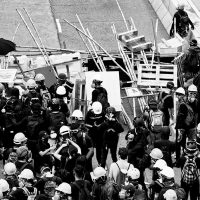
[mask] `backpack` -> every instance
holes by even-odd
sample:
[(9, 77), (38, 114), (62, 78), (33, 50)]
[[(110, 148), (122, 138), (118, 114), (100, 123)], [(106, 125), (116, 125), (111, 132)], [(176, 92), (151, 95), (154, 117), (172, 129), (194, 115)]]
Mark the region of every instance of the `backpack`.
[(27, 200), (35, 200), (37, 195), (37, 189), (35, 187), (33, 188), (34, 190), (35, 191), (31, 192), (25, 187), (22, 188), (27, 195), (28, 196)]
[(195, 159), (196, 159), (196, 157), (190, 158), (187, 156), (186, 159), (186, 161), (182, 170), (181, 179), (183, 182), (189, 185), (193, 184), (198, 178), (198, 171)]
[(104, 137), (106, 145), (109, 147), (111, 147), (113, 143), (113, 142), (116, 138), (117, 135), (118, 137), (118, 135), (114, 129), (112, 128), (110, 128), (106, 130), (105, 133), (105, 137)]
[(59, 131), (60, 128), (65, 121), (65, 117), (63, 113), (61, 112), (53, 112), (49, 114), (51, 115), (50, 116), (49, 118), (51, 126), (52, 126), (54, 127), (56, 132)]
[(187, 106), (188, 110), (187, 115), (185, 119), (185, 123), (188, 127), (189, 126), (194, 122), (194, 113), (191, 107), (187, 104), (184, 104)]
[[(121, 170), (117, 162), (116, 163), (116, 164), (119, 169), (119, 173), (116, 179), (116, 183), (117, 183), (120, 188), (121, 186), (121, 185), (125, 183), (125, 179), (126, 179), (127, 172), (125, 173)], [(128, 171), (130, 167), (130, 163), (127, 169), (127, 171)]]
[(91, 197), (90, 192), (86, 186), (86, 182), (85, 181), (80, 185), (82, 186), (78, 185), (75, 181), (73, 184), (78, 188), (79, 192), (79, 200), (92, 200), (92, 195)]
[(152, 131), (156, 131), (158, 129), (163, 126), (163, 112), (159, 110), (157, 111), (152, 111), (151, 109), (150, 114), (150, 123)]
[(107, 181), (105, 185), (103, 187), (102, 185), (102, 190), (101, 195), (102, 195), (100, 199), (103, 200), (118, 200), (119, 198), (120, 186), (119, 188), (118, 184), (112, 181)]

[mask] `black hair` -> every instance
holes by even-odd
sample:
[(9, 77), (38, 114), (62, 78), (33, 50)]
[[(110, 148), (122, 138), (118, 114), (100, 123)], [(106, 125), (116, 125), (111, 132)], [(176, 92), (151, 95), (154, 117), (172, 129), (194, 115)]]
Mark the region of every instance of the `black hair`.
[(125, 147), (121, 147), (120, 149), (119, 147), (118, 154), (119, 155), (121, 159), (125, 160), (128, 156), (128, 151)]
[(76, 165), (74, 169), (74, 171), (75, 175), (79, 178), (83, 178), (84, 176), (84, 170), (83, 166), (79, 165)]

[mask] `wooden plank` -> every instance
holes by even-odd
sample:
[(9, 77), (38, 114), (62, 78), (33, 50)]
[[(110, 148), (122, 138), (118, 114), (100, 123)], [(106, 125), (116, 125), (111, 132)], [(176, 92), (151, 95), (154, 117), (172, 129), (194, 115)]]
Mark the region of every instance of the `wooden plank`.
[[(143, 71), (141, 77), (142, 79), (147, 78), (152, 79), (156, 79), (156, 76), (158, 76), (154, 73), (144, 73)], [(168, 75), (164, 74), (160, 74), (159, 77), (159, 79), (172, 79), (173, 81), (174, 77), (174, 74), (166, 74)]]

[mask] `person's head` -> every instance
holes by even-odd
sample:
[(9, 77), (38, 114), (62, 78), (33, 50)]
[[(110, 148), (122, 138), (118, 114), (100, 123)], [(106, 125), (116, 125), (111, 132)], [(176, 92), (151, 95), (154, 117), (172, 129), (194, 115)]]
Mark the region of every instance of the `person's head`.
[(101, 86), (101, 84), (103, 81), (100, 74), (96, 74), (93, 79), (91, 86), (92, 88), (96, 88)]
[(80, 165), (76, 165), (73, 171), (75, 179), (76, 180), (83, 179), (84, 177), (84, 167)]
[(5, 164), (4, 167), (4, 171), (5, 175), (9, 175), (8, 176), (16, 174), (17, 170), (16, 165), (14, 163), (10, 162), (9, 162)]
[(177, 10), (181, 10), (180, 11), (184, 10), (185, 4), (182, 2), (180, 2), (177, 7)]
[(128, 151), (125, 147), (121, 147), (120, 149), (119, 147), (118, 154), (120, 158), (120, 159), (124, 160), (127, 159), (128, 155)]
[(167, 200), (177, 200), (178, 199), (177, 196), (176, 191), (172, 189), (168, 189), (163, 195), (164, 199)]
[(144, 121), (144, 119), (143, 118), (139, 116), (140, 117), (135, 117), (133, 120), (133, 124), (136, 129), (142, 127), (144, 127), (145, 126)]
[(45, 80), (45, 76), (43, 74), (39, 73), (37, 75), (36, 73), (35, 80), (35, 81), (38, 87), (46, 85), (44, 84)]
[(31, 105), (31, 110), (33, 114), (40, 114), (42, 110), (41, 111), (42, 108), (40, 103), (34, 103), (32, 104)]
[(25, 146), (27, 142), (27, 138), (26, 137), (22, 132), (17, 132), (19, 133), (16, 133), (13, 139), (14, 146), (18, 147), (21, 146)]
[(40, 168), (40, 172), (41, 178), (46, 177), (47, 174), (52, 172), (51, 171), (51, 170), (49, 166), (47, 165), (45, 165)]
[(55, 194), (54, 199), (59, 200), (70, 200), (71, 198), (71, 193), (72, 195), (71, 188), (70, 184), (69, 184), (65, 182), (64, 182), (62, 183), (56, 188), (54, 189), (56, 190)]
[(163, 126), (161, 129), (161, 139), (166, 140), (168, 140), (170, 135), (170, 130), (169, 126)]
[(39, 141), (44, 142), (42, 143), (47, 143), (49, 138), (49, 136), (46, 131), (40, 131), (38, 135), (39, 135)]
[(59, 111), (60, 107), (60, 102), (58, 98), (54, 98), (51, 100), (50, 107), (53, 112), (55, 111)]
[(57, 139), (58, 134), (56, 132), (56, 128), (54, 126), (50, 126), (48, 129), (50, 138), (53, 139)]
[(92, 110), (95, 115), (98, 115), (102, 113), (102, 104), (100, 102), (96, 101), (94, 102), (93, 102), (92, 106)]
[(19, 174), (18, 178), (19, 176), (19, 186), (22, 188), (28, 186), (26, 187), (31, 187), (33, 185), (34, 181), (34, 176), (33, 172), (29, 169), (25, 169)]
[(151, 160), (152, 164), (155, 164), (156, 161), (163, 158), (163, 154), (161, 150), (159, 148), (156, 148), (152, 149), (152, 151), (150, 153)]
[(157, 160), (153, 166), (153, 167), (157, 172), (159, 176), (160, 178), (161, 176), (160, 172), (164, 169), (164, 167), (168, 166), (167, 165), (166, 161), (162, 159), (158, 159), (160, 160)]
[(127, 134), (127, 137), (126, 138), (128, 143), (133, 142), (135, 137), (135, 134), (133, 132), (129, 131)]
[(65, 143), (69, 140), (66, 139), (69, 139), (70, 135), (70, 131), (71, 131), (69, 126), (64, 125), (62, 126), (61, 127), (59, 131), (59, 139), (61, 143)]
[(58, 75), (58, 84), (61, 86), (66, 83), (67, 77), (65, 73), (61, 73), (59, 74)]
[(24, 160), (27, 161), (29, 152), (27, 147), (25, 146), (21, 146), (17, 148), (16, 151), (18, 159), (18, 160), (22, 160), (20, 161)]
[(91, 179), (95, 182), (103, 182), (101, 181), (105, 182), (107, 180), (106, 175), (106, 170), (102, 167), (97, 167), (93, 170), (94, 171), (90, 173), (91, 177)]
[(107, 120), (112, 121), (116, 121), (116, 112), (115, 108), (110, 106), (110, 108), (109, 106), (106, 110), (106, 115), (105, 115), (107, 119)]
[(149, 108), (154, 111), (156, 111), (158, 108), (158, 103), (155, 99), (151, 99), (149, 102)]
[(138, 184), (138, 181), (140, 177), (140, 173), (139, 169), (135, 168), (132, 168), (128, 170), (127, 173), (127, 179), (129, 180), (126, 180), (130, 183), (135, 184), (133, 185)]
[(64, 86), (59, 86), (56, 90), (56, 94), (58, 98), (61, 98), (65, 96), (66, 94), (66, 90)]
[(174, 172), (173, 168), (166, 166), (164, 167), (163, 168), (161, 172), (160, 172), (163, 184), (164, 183), (165, 184), (169, 184), (174, 182), (175, 173)]
[(11, 88), (11, 97), (16, 98), (14, 99), (19, 99), (20, 93), (18, 88)]
[(4, 179), (0, 179), (0, 188), (1, 196), (4, 197), (8, 194), (10, 190), (9, 183)]
[(81, 166), (85, 169), (87, 160), (85, 155), (80, 155), (76, 160), (76, 165), (80, 165)]
[(166, 92), (169, 93), (173, 90), (174, 90), (174, 83), (172, 81), (168, 81), (170, 82), (167, 82), (166, 88), (167, 88)]
[(192, 39), (190, 42), (190, 47), (196, 47), (198, 43), (196, 39)]
[(79, 122), (79, 123), (83, 121), (83, 114), (81, 110), (75, 109), (77, 110), (74, 110), (71, 116), (71, 121), (72, 123), (76, 123)]
[(56, 190), (55, 190), (57, 186), (55, 182), (53, 181), (47, 181), (44, 186), (44, 193), (50, 197), (52, 197), (50, 198), (54, 197), (55, 193)]
[(31, 92), (35, 92), (37, 85), (34, 79), (30, 79), (26, 82), (26, 86), (30, 93)]
[(175, 91), (176, 97), (177, 97), (179, 102), (182, 102), (183, 101), (185, 96), (185, 92), (184, 88), (180, 87)]
[(196, 140), (188, 140), (187, 142), (186, 140), (186, 144), (185, 153), (188, 155), (186, 156), (193, 157), (196, 155), (198, 149), (197, 146)]
[(193, 84), (189, 86), (188, 89), (188, 101), (192, 103), (195, 101), (197, 93), (197, 87)]

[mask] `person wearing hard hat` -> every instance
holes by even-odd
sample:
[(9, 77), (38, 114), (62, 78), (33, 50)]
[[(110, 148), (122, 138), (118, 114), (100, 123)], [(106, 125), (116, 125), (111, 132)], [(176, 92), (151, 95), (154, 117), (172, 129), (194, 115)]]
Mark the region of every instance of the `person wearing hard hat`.
[(102, 147), (103, 135), (100, 131), (99, 129), (100, 125), (104, 122), (105, 118), (105, 114), (102, 109), (102, 105), (100, 102), (96, 101), (92, 104), (92, 109), (91, 109), (86, 113), (85, 122), (85, 126), (87, 126), (89, 130), (88, 131), (88, 135), (91, 137), (94, 147), (96, 147), (96, 157), (99, 164), (101, 163)]
[(10, 189), (9, 184), (5, 179), (0, 179), (0, 199), (4, 200), (11, 199), (13, 198), (10, 198), (11, 187)]
[(96, 74), (98, 75), (94, 76), (91, 87), (95, 89), (92, 92), (92, 103), (96, 101), (98, 101), (102, 104), (102, 108), (105, 113), (106, 109), (106, 108), (110, 106), (109, 102), (108, 101), (108, 97), (107, 90), (101, 85), (103, 81), (101, 76), (100, 74)]
[(74, 139), (78, 145), (81, 149), (82, 155), (86, 156), (86, 167), (88, 171), (92, 171), (92, 158), (94, 154), (93, 142), (92, 141), (91, 137), (89, 137), (88, 132), (88, 130), (85, 125), (82, 111), (78, 110), (74, 110), (71, 116), (71, 134)]
[(200, 158), (198, 155), (198, 150), (196, 142), (196, 140), (188, 140), (186, 143), (186, 147), (184, 153), (176, 163), (176, 167), (180, 167), (181, 169), (181, 187), (185, 190), (186, 194), (186, 199), (188, 199), (188, 195), (190, 194), (190, 199), (198, 199), (199, 193), (199, 176), (200, 162)]
[(186, 11), (184, 11), (184, 8), (185, 6), (183, 2), (181, 3), (179, 3), (177, 7), (177, 11), (174, 15), (173, 17), (173, 21), (170, 31), (170, 36), (173, 37), (176, 32), (182, 37), (186, 37), (188, 34), (190, 30), (190, 25), (192, 30), (194, 29), (194, 26), (188, 15)]
[(61, 183), (58, 187), (55, 188), (56, 191), (54, 197), (51, 199), (56, 200), (70, 200), (72, 199), (71, 194), (72, 196), (72, 192), (70, 184), (69, 184), (65, 182)]
[(175, 190), (170, 189), (168, 190), (163, 194), (165, 195), (163, 195), (165, 200), (178, 200), (177, 195)]

